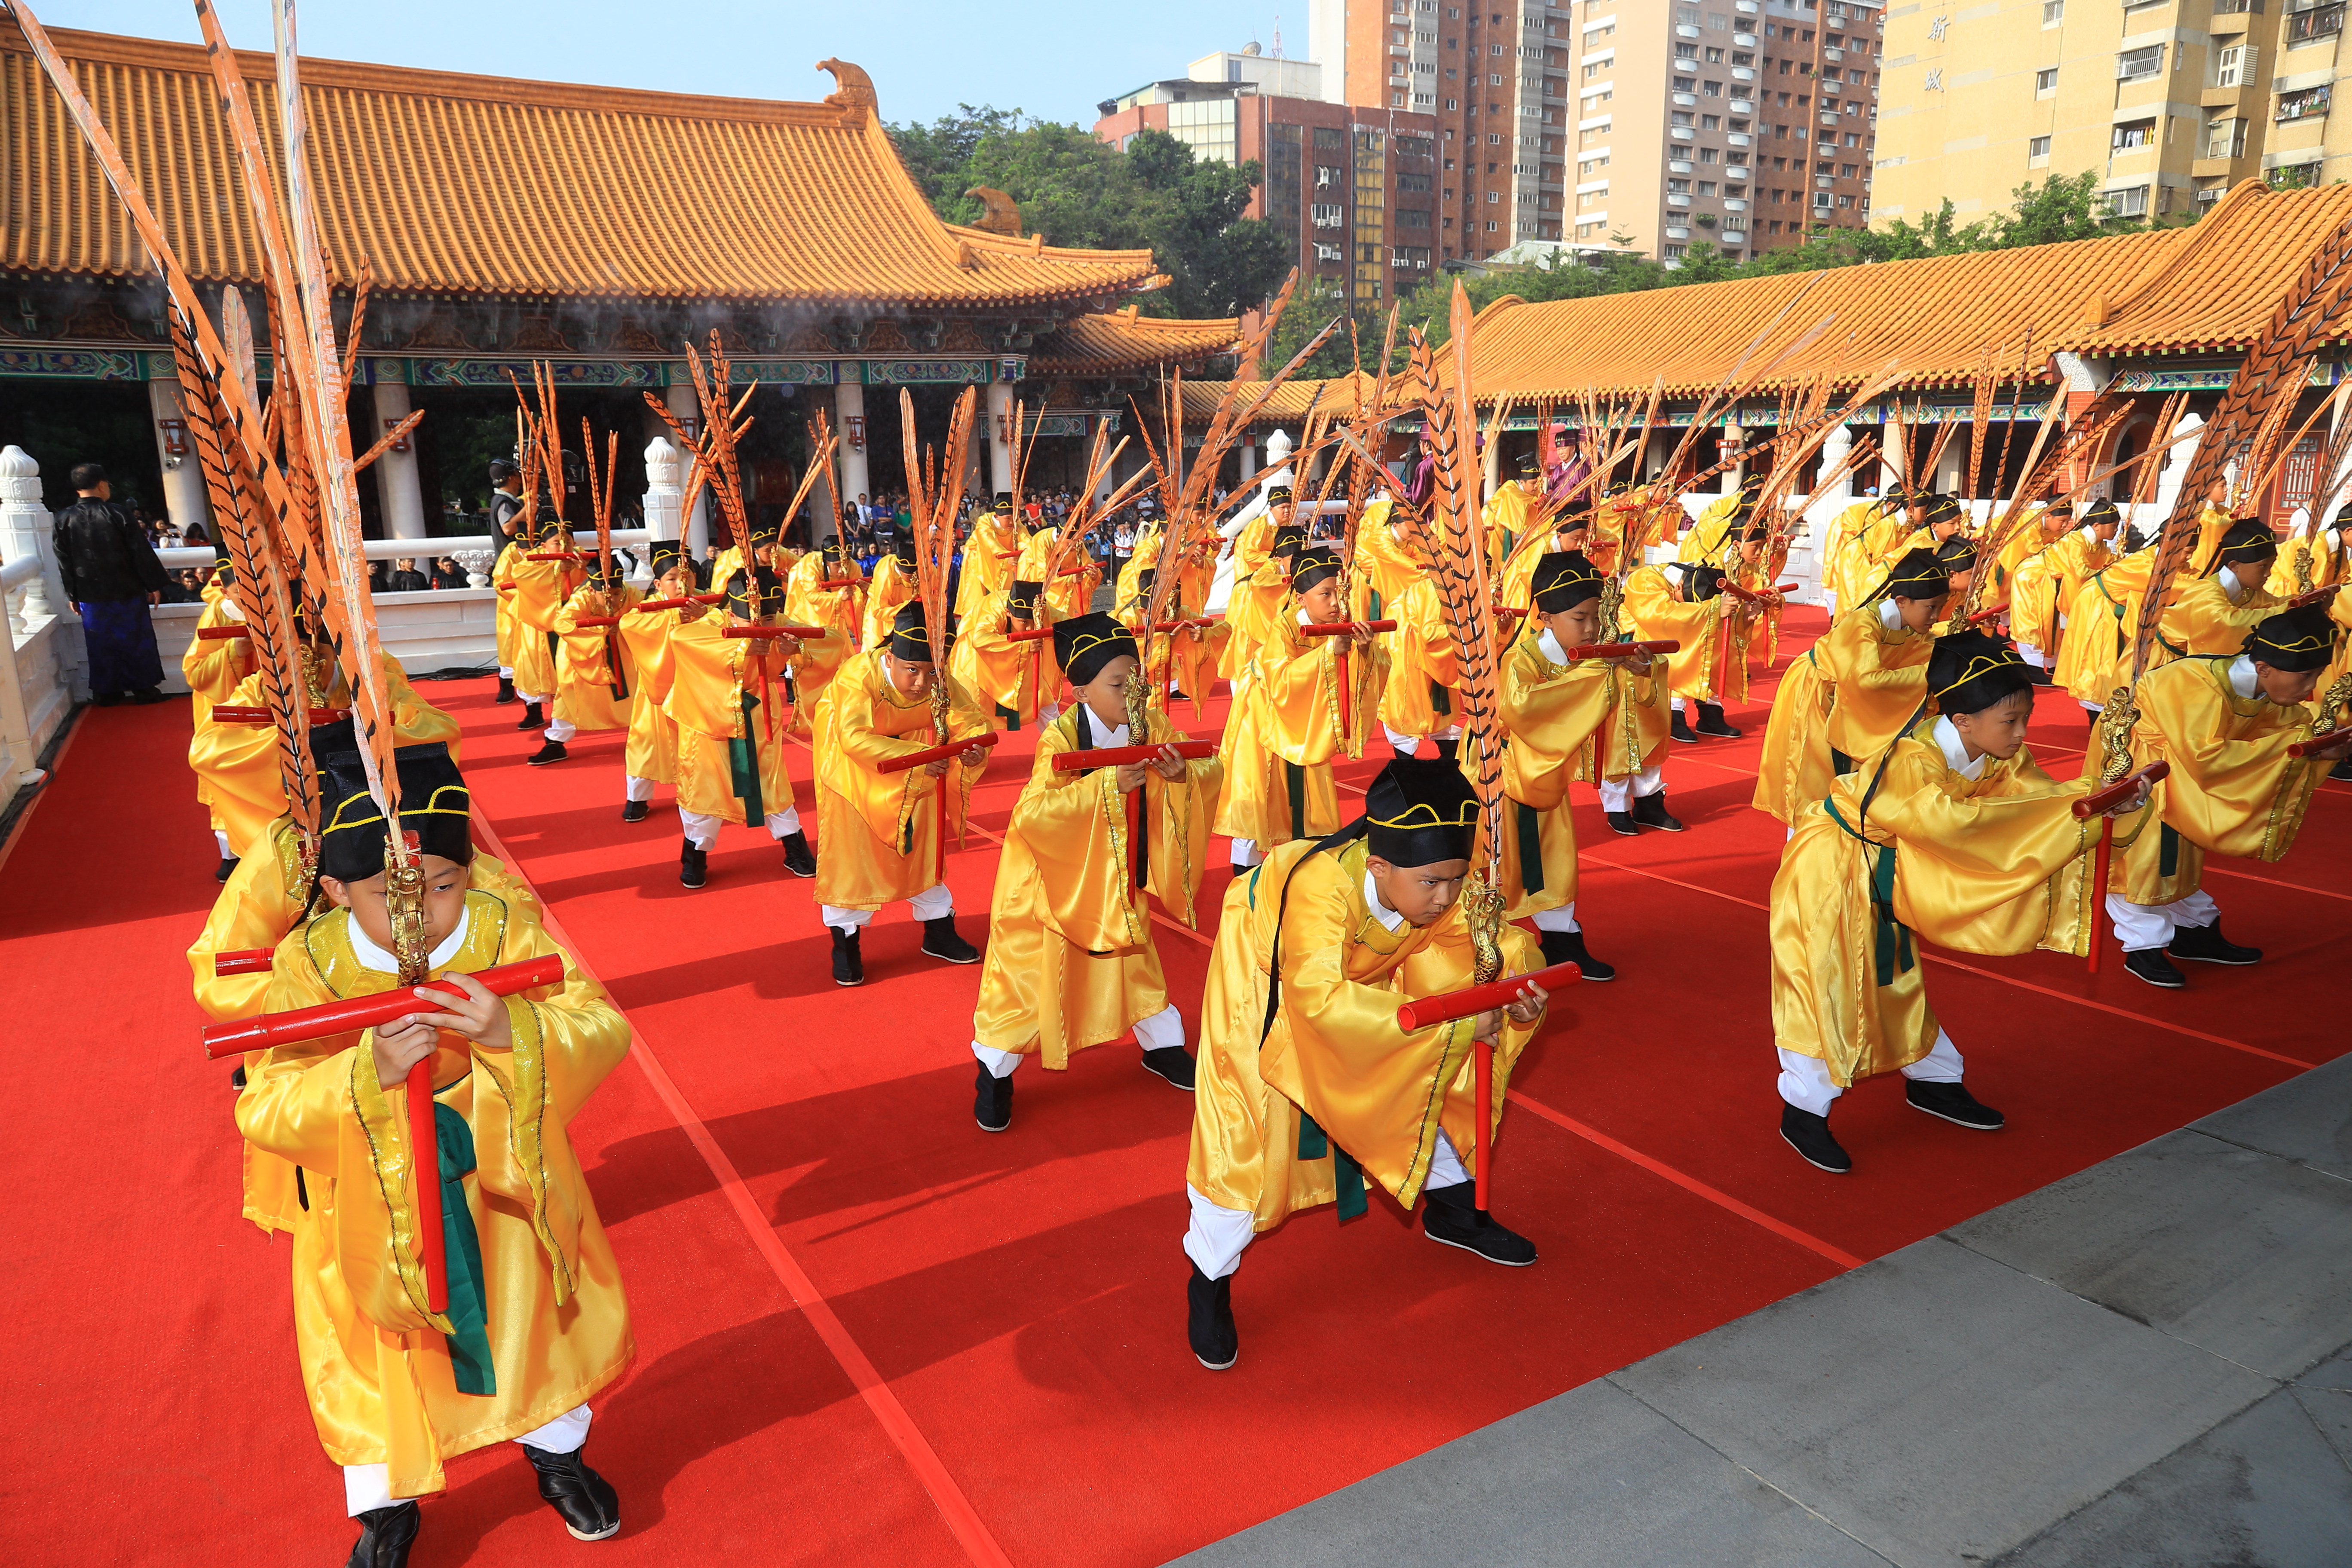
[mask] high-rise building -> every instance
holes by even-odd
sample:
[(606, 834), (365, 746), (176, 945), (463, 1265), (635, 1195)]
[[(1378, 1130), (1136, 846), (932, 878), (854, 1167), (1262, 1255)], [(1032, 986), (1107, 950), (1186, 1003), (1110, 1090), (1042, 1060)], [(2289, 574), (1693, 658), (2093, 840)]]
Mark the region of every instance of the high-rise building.
[(1439, 163), (1438, 244), (1441, 259), (1527, 257), (1561, 247), (1631, 249), (1672, 261), (1704, 242), (1738, 258), (1795, 240), (1811, 227), (1866, 225), (1874, 126), (1878, 0), (1579, 0), (1574, 4), (1450, 4), (1444, 0), (1319, 0), (1310, 9), (1310, 49), (1322, 65), (1324, 95), (1353, 104), (1414, 110), (1435, 117)]
[(1246, 215), (1269, 220), (1289, 238), (1303, 279), (1318, 282), (1351, 309), (1381, 310), (1426, 277), (1435, 260), (1435, 121), (1426, 113), (1331, 101), (1323, 96), (1328, 75), (1319, 65), (1265, 57), (1252, 50), (1211, 55), (1192, 62), (1186, 76), (1150, 83), (1100, 104), (1096, 136), (1122, 147), (1140, 130), (1161, 130), (1190, 145), (1198, 158), (1261, 163), (1265, 174)]
[(1876, 172), (1880, 217), (1926, 218), (1948, 196), (1963, 223), (2007, 208), (2018, 185), (2094, 170), (2109, 210), (2117, 216), (2168, 217), (2201, 212), (2240, 179), (2261, 176), (2278, 185), (2315, 184), (2352, 175), (2352, 127), (2337, 128), (2329, 116), (2347, 6), (2331, 0), (1998, 0), (1998, 4), (1902, 5), (1888, 14), (1885, 127)]

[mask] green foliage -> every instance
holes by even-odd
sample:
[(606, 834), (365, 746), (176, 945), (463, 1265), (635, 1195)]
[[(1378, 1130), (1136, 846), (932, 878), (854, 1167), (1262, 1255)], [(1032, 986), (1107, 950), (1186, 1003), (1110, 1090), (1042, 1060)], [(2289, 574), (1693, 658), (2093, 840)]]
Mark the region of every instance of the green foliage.
[(1236, 165), (1198, 160), (1189, 146), (1160, 132), (1140, 132), (1123, 152), (1079, 126), (1028, 119), (1020, 111), (963, 106), (931, 123), (888, 127), (902, 161), (937, 213), (950, 223), (974, 224), (984, 215), (982, 204), (963, 193), (979, 185), (1003, 190), (1020, 205), (1025, 229), (1056, 247), (1150, 250), (1171, 283), (1139, 301), (1149, 314), (1195, 318), (1229, 317), (1255, 305), (1278, 288), (1288, 265), (1288, 244), (1268, 223), (1241, 216), (1263, 174), (1255, 161)]

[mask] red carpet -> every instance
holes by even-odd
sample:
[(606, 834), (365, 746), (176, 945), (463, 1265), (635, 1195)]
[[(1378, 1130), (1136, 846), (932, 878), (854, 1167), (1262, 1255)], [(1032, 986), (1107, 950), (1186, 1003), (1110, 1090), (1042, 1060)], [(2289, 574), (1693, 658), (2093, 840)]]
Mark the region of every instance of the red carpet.
[[(1839, 1112), (1858, 1173), (1835, 1181), (1800, 1164), (1776, 1137), (1762, 911), (1782, 834), (1748, 804), (1769, 687), (1759, 686), (1743, 740), (1672, 748), (1669, 796), (1690, 833), (1617, 839), (1580, 791), (1586, 928), (1622, 979), (1567, 993), (1519, 1078), (1497, 1169), (1498, 1209), (1544, 1248), (1536, 1270), (1496, 1270), (1423, 1241), (1391, 1204), (1343, 1228), (1327, 1209), (1303, 1215), (1252, 1250), (1234, 1292), (1245, 1354), (1233, 1373), (1202, 1373), (1182, 1341), (1182, 1173), (1191, 1101), (1138, 1069), (1131, 1046), (1088, 1052), (1064, 1076), (1024, 1068), (1007, 1135), (972, 1127), (968, 1020), (979, 971), (924, 960), (902, 905), (868, 929), (865, 989), (835, 988), (808, 884), (787, 879), (763, 834), (730, 829), (699, 894), (677, 887), (675, 812), (621, 824), (618, 736), (582, 738), (562, 767), (524, 769), (531, 745), (482, 681), (425, 689), (463, 720), (477, 803), (638, 1029), (639, 1049), (573, 1131), (625, 1272), (643, 1354), (600, 1406), (591, 1456), (623, 1492), (625, 1528), (597, 1561), (1150, 1565), (1257, 1521), (2192, 1120), (2342, 1048), (2305, 1025), (2347, 924), (2352, 790), (2329, 784), (2289, 862), (2212, 868), (2230, 934), (2269, 951), (2257, 971), (2198, 970), (2180, 996), (2051, 958), (1935, 962), (1927, 983), (1983, 1096), (2011, 1121), (1993, 1139), (1904, 1113), (1898, 1089), (1867, 1084)], [(0, 873), (0, 953), (15, 976), (20, 1125), (0, 1154), (11, 1262), (0, 1297), (18, 1330), (3, 1372), (12, 1500), (0, 1544), (11, 1563), (340, 1563), (352, 1534), (305, 1412), (292, 1350), (282, 1250), (236, 1217), (236, 1152), (225, 1067), (203, 1061), (182, 952), (210, 902), (212, 851), (184, 763), (187, 719), (179, 707), (91, 712)], [(530, 1563), (570, 1549), (517, 1454), (495, 1449), (454, 1462), (451, 1491), (427, 1504), (418, 1564)], [(968, 936), (980, 940), (1001, 830), (1026, 772), (1027, 734), (1003, 746), (979, 796), (976, 834), (950, 867)], [(2036, 750), (2066, 767), (2084, 740), (2079, 709), (2045, 694)], [(1162, 926), (1171, 991), (1192, 1016), (1207, 946)]]

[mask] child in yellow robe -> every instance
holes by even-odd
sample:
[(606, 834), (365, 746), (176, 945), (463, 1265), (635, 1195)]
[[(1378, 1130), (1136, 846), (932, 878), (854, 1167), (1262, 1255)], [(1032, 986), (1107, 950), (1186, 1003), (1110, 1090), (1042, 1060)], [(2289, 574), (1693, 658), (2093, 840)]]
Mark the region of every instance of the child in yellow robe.
[(618, 632), (635, 673), (637, 696), (631, 709), (624, 756), (625, 802), (622, 821), (635, 824), (647, 819), (656, 785), (677, 783), (677, 725), (666, 708), (676, 671), (669, 646), (672, 632), (683, 622), (681, 610), (643, 608), (649, 602), (692, 597), (698, 587), (677, 540), (655, 540), (648, 543), (649, 564), (654, 580), (651, 591), (634, 599), (622, 616)]
[(1453, 693), (1460, 682), (1459, 665), (1435, 581), (1421, 575), (1385, 606), (1385, 617), (1398, 622), (1387, 644), (1391, 667), (1381, 695), (1380, 718), (1385, 738), (1398, 756), (1415, 756), (1422, 740), (1430, 740), (1439, 759), (1452, 760), (1456, 754), (1463, 728), (1454, 711)]
[[(211, 709), (226, 702), (240, 682), (255, 669), (251, 641), (244, 637), (212, 638), (194, 637), (182, 659), (183, 674), (191, 690), (194, 735), (203, 736), (211, 726)], [(203, 588), (205, 605), (197, 623), (197, 632), (242, 624), (243, 616), (233, 595), (226, 591), (233, 567), (225, 556), (216, 562), (214, 580)], [(218, 812), (210, 813), (210, 828), (220, 856), (215, 879), (226, 883), (236, 868), (237, 858)], [(212, 805), (208, 789), (200, 773), (195, 795), (200, 805)]]
[(1053, 658), (1051, 641), (1012, 635), (1034, 629), (1045, 597), (1043, 582), (1008, 579), (1002, 591), (984, 601), (971, 615), (960, 620), (950, 659), (950, 673), (956, 685), (991, 712), (993, 721), (1008, 731), (1018, 731), (1024, 722), (1051, 724), (1061, 711), (1057, 700), (1064, 676)]
[[(1216, 682), (1222, 654), (1231, 635), (1229, 622), (1213, 619), (1204, 626), (1189, 626), (1159, 634), (1152, 645), (1150, 679), (1171, 698), (1191, 696), (1196, 715)], [(1161, 568), (1152, 564), (1133, 574), (1131, 594), (1120, 601), (1116, 617), (1139, 637)], [(1189, 582), (1181, 577), (1162, 606), (1162, 621), (1170, 624), (1202, 619), (1192, 606), (1200, 603), (1187, 593)]]
[(979, 515), (963, 546), (953, 607), (959, 622), (973, 614), (1011, 582), (1022, 539), (1010, 491), (997, 491), (988, 510)]
[[(1217, 757), (1185, 760), (1168, 742), (1187, 739), (1156, 706), (1148, 711), (1149, 739), (1131, 738), (1126, 704), (1128, 682), (1141, 679), (1136, 638), (1108, 615), (1090, 614), (1055, 623), (1055, 649), (1077, 699), (1042, 735), (1030, 780), (1013, 811), (998, 867), (971, 1047), (977, 1060), (975, 1119), (983, 1131), (1003, 1131), (1009, 1125), (1013, 1072), (1025, 1056), (1038, 1055), (1047, 1070), (1065, 1070), (1071, 1053), (1134, 1033), (1145, 1068), (1188, 1092), (1193, 1088), (1194, 1062), (1183, 1047), (1182, 1018), (1167, 995), (1146, 893), (1189, 923), (1199, 888), (1222, 769)], [(1153, 761), (1075, 773), (1056, 771), (1054, 759), (1070, 752), (1159, 742), (1161, 752)], [(1138, 791), (1141, 832), (1135, 831), (1129, 805)]]
[(2347, 578), (2347, 561), (2352, 561), (2352, 549), (2347, 549), (2347, 535), (2352, 535), (2352, 506), (2326, 522), (2308, 520), (2285, 540), (2266, 586), (2271, 594), (2284, 601), (2315, 589), (2340, 584)]
[(499, 682), (494, 702), (502, 705), (518, 700), (513, 678), (518, 624), (513, 614), (512, 584), (498, 574), (509, 549), (530, 547), (518, 539), (524, 507), (519, 465), (510, 458), (499, 457), (489, 462), (491, 536), (498, 546), (490, 576), (495, 588), (494, 622)]
[[(1728, 698), (1745, 698), (1747, 664), (1735, 648), (1747, 641), (1752, 622), (1744, 603), (1722, 593), (1725, 571), (1715, 565), (1679, 562), (1637, 568), (1626, 578), (1622, 613), (1634, 640), (1674, 640), (1681, 647), (1667, 658), (1671, 739), (1693, 743), (1702, 736), (1736, 737), (1741, 732), (1724, 721), (1723, 703)], [(1727, 636), (1735, 647), (1734, 656), (1726, 660), (1723, 643)], [(1689, 721), (1694, 712), (1699, 722), (1695, 730)]]
[[(1424, 1195), (1423, 1230), (1430, 1238), (1508, 1267), (1534, 1264), (1536, 1247), (1475, 1205), (1475, 1172), (1491, 1146), (1512, 1068), (1539, 1023), (1545, 993), (1526, 985), (1507, 1008), (1408, 1034), (1396, 1022), (1401, 1002), (1454, 992), (1475, 983), (1475, 957), (1459, 895), (1468, 872), (1477, 808), (1466, 779), (1451, 763), (1392, 759), (1367, 792), (1364, 816), (1337, 835), (1278, 846), (1260, 867), (1227, 888), (1202, 1003), (1193, 1128), (1187, 1168), (1188, 1343), (1204, 1368), (1225, 1370), (1238, 1358), (1230, 1283), (1245, 1247), (1297, 1211), (1336, 1201), (1342, 1220), (1365, 1211), (1367, 1174), (1409, 1209)], [(1537, 968), (1535, 944), (1516, 926), (1499, 931), (1507, 974)], [(1477, 1105), (1471, 1057), (1475, 1039), (1496, 1043), (1491, 1104)]]
[(556, 639), (556, 693), (541, 748), (525, 759), (527, 765), (548, 765), (568, 760), (567, 742), (583, 731), (593, 732), (630, 728), (637, 701), (639, 678), (620, 626), (582, 626), (580, 621), (621, 617), (646, 595), (621, 580), (617, 565), (611, 578), (604, 577), (592, 559), (589, 573), (557, 612), (551, 626)]
[(892, 554), (877, 562), (865, 592), (864, 623), (857, 647), (867, 651), (881, 647), (887, 641), (899, 608), (915, 598), (917, 590), (915, 576), (915, 543), (911, 532), (902, 528), (896, 536)]
[(2092, 500), (2078, 513), (2054, 506), (2039, 520), (2045, 536), (2059, 531), (2047, 547), (2020, 565), (2010, 585), (2008, 628), (2037, 686), (2052, 684), (2067, 609), (2091, 573), (2104, 567), (2113, 558), (2107, 546), (2120, 525), (2120, 516), (2112, 500)]
[(2154, 563), (2156, 546), (2126, 528), (2111, 562), (2087, 574), (2063, 615), (2064, 640), (2052, 672), (2053, 683), (2067, 689), (2087, 711), (2101, 712), (2120, 680), (2128, 679), (2127, 654), (2136, 638), (2144, 593)]
[(572, 549), (569, 535), (549, 523), (536, 541), (526, 541), (519, 535), (499, 555), (491, 574), (511, 624), (509, 655), (512, 687), (526, 710), (515, 727), (524, 731), (545, 726), (543, 740), (560, 742), (571, 734), (571, 727), (553, 711), (558, 687), (556, 616), (569, 598), (577, 578), (570, 561), (532, 559)]
[(1291, 609), (1274, 622), (1251, 664), (1246, 689), (1239, 695), (1223, 744), (1227, 780), (1215, 831), (1232, 837), (1231, 861), (1238, 873), (1258, 863), (1273, 845), (1329, 834), (1341, 825), (1331, 761), (1351, 737), (1342, 732), (1339, 679), (1344, 666), (1349, 687), (1348, 722), (1360, 737), (1370, 726), (1387, 679), (1387, 652), (1360, 628), (1343, 635), (1307, 637), (1302, 625), (1335, 625), (1343, 619), (1338, 556), (1320, 549), (1301, 552), (1290, 581)]
[(1567, 649), (1601, 641), (1603, 578), (1580, 553), (1559, 551), (1543, 555), (1531, 576), (1534, 615), (1503, 655), (1497, 679), (1498, 711), (1508, 736), (1503, 774), (1505, 803), (1502, 843), (1494, 847), (1499, 883), (1509, 900), (1506, 918), (1533, 920), (1546, 965), (1575, 962), (1587, 981), (1613, 980), (1615, 968), (1590, 954), (1578, 913), (1577, 847), (1567, 789), (1588, 742), (1607, 716), (1614, 691), (1607, 675), (1612, 663), (1626, 674), (1648, 670), (1651, 658), (1570, 663)]
[[(838, 534), (828, 534), (817, 550), (803, 555), (794, 563), (787, 579), (785, 619), (794, 624), (820, 626), (840, 633), (854, 651), (863, 636), (863, 599), (866, 591), (862, 573), (856, 560), (845, 556)], [(846, 586), (826, 587), (827, 583), (851, 584)]]
[(782, 850), (784, 869), (794, 878), (814, 878), (820, 868), (798, 815), (786, 754), (792, 731), (784, 676), (787, 660), (801, 669), (804, 687), (846, 656), (847, 643), (836, 631), (805, 641), (788, 636), (751, 638), (726, 637), (726, 626), (755, 619), (772, 622), (783, 601), (781, 579), (770, 567), (759, 565), (755, 575), (739, 568), (726, 584), (725, 616), (685, 611), (669, 635), (670, 688), (665, 706), (677, 727), (677, 801), (683, 833), (680, 885), (695, 889), (708, 884), (708, 855), (724, 824), (747, 825), (758, 818)]
[[(2269, 616), (2247, 635), (2236, 654), (2187, 658), (2146, 672), (2134, 693), (2138, 718), (2130, 734), (2135, 768), (2160, 759), (2169, 763), (2170, 773), (2155, 786), (2156, 825), (2112, 858), (2105, 909), (2121, 942), (2127, 973), (2160, 989), (2181, 989), (2188, 984), (2171, 959), (2242, 966), (2260, 962), (2262, 950), (2231, 942), (2221, 931), (2219, 905), (2201, 887), (2202, 860), (2209, 852), (2276, 862), (2292, 847), (2315, 790), (2344, 749), (2297, 760), (2288, 749), (2336, 722), (2306, 707), (2334, 651), (2336, 631), (2324, 606), (2314, 605)], [(2098, 772), (2103, 757), (2096, 729), (2085, 775)]]
[(1828, 1131), (1831, 1106), (1864, 1078), (1900, 1071), (1910, 1106), (1970, 1131), (1998, 1131), (2005, 1119), (1967, 1090), (1963, 1058), (1926, 1000), (1916, 940), (1965, 953), (2085, 952), (2092, 910), (2084, 855), (2096, 845), (2100, 825), (2077, 819), (2071, 809), (2090, 784), (2051, 778), (2023, 748), (2033, 690), (2022, 662), (2006, 644), (1981, 632), (1961, 631), (1938, 638), (1928, 660), (1927, 689), (1933, 706), (1871, 768), (1846, 774), (1799, 816), (1770, 892), (1771, 997), (1784, 1139), (1806, 1161), (1832, 1174), (1850, 1172), (1853, 1161)]
[(1293, 492), (1288, 485), (1275, 485), (1266, 491), (1265, 510), (1244, 523), (1234, 544), (1224, 619), (1231, 631), (1220, 672), (1239, 689), (1269, 624), (1278, 616), (1289, 561), (1275, 559), (1279, 549), (1293, 556), (1305, 541), (1305, 528), (1296, 523)]
[[(347, 1512), (362, 1527), (353, 1563), (404, 1563), (419, 1526), (418, 1498), (444, 1489), (446, 1459), (509, 1439), (521, 1445), (546, 1500), (575, 1539), (604, 1540), (620, 1528), (615, 1489), (583, 1461), (593, 1397), (622, 1376), (636, 1352), (618, 1268), (567, 1132), (572, 1120), (627, 1051), (631, 1032), (601, 987), (577, 972), (529, 909), (469, 882), (468, 793), (441, 746), (401, 751), (402, 825), (421, 855), (430, 974), (451, 980), (466, 996), (424, 1002), (384, 1026), (266, 1050), (235, 1106), (237, 1129), (257, 1149), (299, 1167), (290, 1260), (296, 1337), (311, 1414), (329, 1459), (342, 1468)], [(399, 980), (384, 897), (386, 828), (353, 752), (323, 762), (320, 889), (332, 905), (278, 944), (267, 1002), (273, 1013), (395, 990)], [(428, 1072), (434, 1083), (448, 1310), (431, 1312), (416, 1250), (406, 1077)], [(500, 999), (471, 978), (474, 972), (551, 954), (566, 958), (562, 983)]]
[(2249, 630), (2284, 606), (2284, 601), (2265, 587), (2279, 554), (2275, 538), (2264, 524), (2252, 520), (2236, 522), (2227, 530), (2212, 552), (2211, 569), (2182, 586), (2178, 584), (2159, 620), (2156, 650), (2159, 659), (2237, 654)]
[[(947, 682), (950, 742), (975, 739), (992, 727), (971, 697), (934, 664), (922, 604), (918, 600), (900, 606), (887, 639), (849, 659), (817, 700), (814, 726), (819, 830), (827, 850), (815, 886), (820, 914), (833, 939), (833, 976), (839, 985), (863, 984), (862, 931), (881, 907), (904, 899), (924, 929), (923, 953), (954, 964), (978, 962), (981, 954), (955, 931), (953, 896), (941, 875), (945, 835), (961, 833), (973, 784), (989, 754), (982, 748), (892, 773), (879, 772), (880, 763), (937, 746), (931, 692), (935, 681)], [(946, 822), (940, 821), (938, 794), (945, 790)]]

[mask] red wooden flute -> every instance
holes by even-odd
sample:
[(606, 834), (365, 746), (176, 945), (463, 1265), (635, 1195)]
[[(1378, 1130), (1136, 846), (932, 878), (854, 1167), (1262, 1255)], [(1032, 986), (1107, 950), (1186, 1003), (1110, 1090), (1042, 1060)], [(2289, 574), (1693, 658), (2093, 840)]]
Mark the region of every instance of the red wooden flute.
[(1727, 579), (1721, 584), (1723, 592), (1741, 600), (1751, 603), (1763, 603), (1771, 597), (1783, 595), (1798, 590), (1802, 584), (1793, 582), (1780, 584), (1773, 589), (1761, 591), (1750, 590), (1736, 585)]
[(578, 552), (555, 551), (557, 552), (528, 552), (525, 559), (535, 561), (547, 561), (575, 562), (588, 559), (585, 555)]
[(1581, 971), (1574, 963), (1564, 963), (1525, 974), (1510, 977), (1433, 997), (1417, 999), (1400, 1005), (1397, 1014), (1398, 1026), (1410, 1034), (1504, 1006), (1517, 999), (1519, 991), (1531, 983), (1551, 992), (1581, 980)]
[(1055, 771), (1063, 773), (1080, 772), (1100, 767), (1115, 767), (1158, 761), (1164, 745), (1172, 745), (1185, 759), (1202, 759), (1216, 754), (1218, 742), (1213, 740), (1187, 740), (1154, 745), (1089, 749), (1058, 753), (1054, 760)]
[(1046, 626), (1020, 629), (1008, 629), (1005, 635), (1007, 640), (1018, 642), (1043, 641), (1050, 640), (1053, 635), (1053, 626)]
[(630, 608), (641, 611), (656, 611), (685, 608), (689, 606), (714, 605), (723, 602), (725, 596), (722, 593), (641, 601)]
[(822, 638), (825, 634), (824, 628), (814, 626), (780, 623), (770, 625), (735, 624), (722, 628), (721, 637), (742, 639), (771, 639), (782, 637), (789, 637), (800, 639)]
[(248, 627), (241, 623), (233, 623), (198, 628), (194, 636), (200, 640), (226, 640), (236, 638), (247, 638), (251, 635)]
[[(218, 723), (259, 726), (274, 723), (273, 711), (265, 706), (216, 705), (210, 711), (211, 720)], [(337, 722), (350, 716), (351, 710), (347, 708), (313, 708), (309, 710), (309, 723), (313, 727)]]
[(215, 965), (216, 976), (221, 977), (270, 972), (274, 966), (274, 948), (256, 948), (245, 950), (225, 950), (215, 953)]
[(2289, 599), (2287, 608), (2301, 608), (2332, 600), (2339, 590), (2341, 584), (2315, 589)]
[(1353, 622), (1346, 621), (1329, 624), (1308, 624), (1297, 627), (1300, 635), (1311, 637), (1351, 635), (1359, 631), (1372, 633), (1393, 632), (1398, 625), (1392, 618), (1365, 622)]
[(576, 628), (613, 627), (621, 624), (621, 617), (617, 616), (576, 616), (574, 624)]
[(2074, 802), (2072, 807), (2073, 814), (2080, 820), (2106, 814), (2129, 798), (2143, 780), (2150, 784), (2165, 778), (2169, 773), (2169, 762), (2159, 760), (2112, 784), (2087, 794)]
[(956, 756), (975, 747), (985, 749), (993, 747), (1001, 742), (1003, 732), (993, 731), (886, 761), (877, 765), (877, 772), (886, 774), (896, 773)]
[(1570, 661), (1629, 658), (1641, 654), (1658, 655), (1678, 652), (1682, 645), (1675, 639), (1652, 639), (1598, 645), (1579, 645), (1564, 650)]
[(2301, 758), (2345, 745), (2352, 742), (2352, 727), (2342, 727), (2315, 734), (2306, 740), (2290, 744), (2289, 754), (2293, 757)]
[(831, 590), (838, 590), (866, 585), (867, 579), (860, 577), (820, 579), (818, 585), (822, 588)]
[(1221, 617), (1197, 617), (1167, 622), (1154, 622), (1152, 627), (1153, 631), (1164, 633), (1196, 627), (1205, 627), (1220, 624)]
[[(325, 1038), (343, 1033), (381, 1026), (405, 1015), (438, 1006), (421, 994), (436, 990), (452, 997), (465, 994), (446, 980), (433, 980), (415, 987), (403, 986), (386, 993), (336, 1001), (296, 1010), (206, 1025), (202, 1032), (208, 1057), (213, 1058)], [(551, 953), (534, 959), (475, 972), (472, 977), (494, 994), (501, 996), (562, 983), (564, 963), (562, 953)]]

